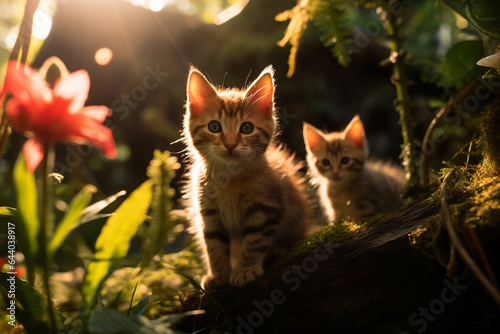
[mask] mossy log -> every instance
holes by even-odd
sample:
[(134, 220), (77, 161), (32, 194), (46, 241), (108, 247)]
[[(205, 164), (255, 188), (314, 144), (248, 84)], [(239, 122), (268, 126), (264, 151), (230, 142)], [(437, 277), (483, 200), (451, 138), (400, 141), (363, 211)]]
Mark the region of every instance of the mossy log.
[[(409, 234), (421, 228), (429, 218), (441, 214), (437, 201), (428, 200), (381, 219), (356, 235), (341, 242), (330, 230), (326, 229), (294, 251), (293, 255), (276, 263), (269, 265), (264, 275), (242, 288), (225, 287), (208, 295), (193, 295), (184, 300), (184, 311), (199, 309), (205, 310), (205, 314), (186, 318), (178, 325), (178, 329), (188, 332), (199, 330), (204, 333), (398, 333), (500, 333), (500, 323), (498, 309), (474, 278), (462, 266), (459, 277), (446, 277), (445, 270), (436, 260), (424, 255), (412, 246)], [(493, 242), (485, 248), (497, 258), (490, 258), (491, 263), (498, 263), (498, 243)]]

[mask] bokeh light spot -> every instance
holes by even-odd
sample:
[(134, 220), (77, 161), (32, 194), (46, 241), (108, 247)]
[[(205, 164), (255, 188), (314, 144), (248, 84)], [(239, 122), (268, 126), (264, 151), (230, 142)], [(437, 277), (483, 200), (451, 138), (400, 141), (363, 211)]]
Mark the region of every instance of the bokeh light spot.
[(164, 1), (162, 0), (150, 0), (149, 3), (149, 9), (154, 12), (158, 12), (162, 10), (164, 7)]
[(49, 34), (51, 30), (52, 26), (52, 19), (48, 13), (42, 10), (38, 10), (34, 13), (33, 20), (33, 36), (38, 39), (43, 40), (45, 40)]
[(99, 65), (104, 66), (108, 64), (112, 59), (113, 57), (113, 53), (109, 48), (105, 47), (98, 49), (95, 54), (95, 62)]

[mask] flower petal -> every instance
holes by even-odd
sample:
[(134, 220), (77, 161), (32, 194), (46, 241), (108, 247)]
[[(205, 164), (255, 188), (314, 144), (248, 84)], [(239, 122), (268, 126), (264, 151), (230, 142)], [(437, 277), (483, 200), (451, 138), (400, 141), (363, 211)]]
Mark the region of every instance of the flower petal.
[(23, 147), (23, 151), (25, 156), (27, 167), (30, 172), (34, 172), (43, 158), (44, 154), (43, 149), (43, 144), (35, 138), (27, 140)]
[(50, 90), (37, 72), (32, 69), (31, 67), (24, 64), (21, 64), (16, 61), (9, 61), (7, 68), (7, 72), (5, 80), (4, 89), (6, 94), (12, 94), (15, 99), (20, 103), (32, 106), (34, 110), (40, 110), (45, 103), (51, 100), (51, 94)]
[(68, 136), (67, 140), (77, 143), (82, 143), (82, 139), (87, 142), (95, 146), (104, 153), (105, 156), (111, 159), (116, 157), (116, 150), (115, 143), (113, 138), (111, 129), (108, 128), (101, 124), (101, 123), (90, 118), (81, 118), (79, 122), (79, 127), (77, 131)]
[(99, 122), (103, 122), (104, 121), (106, 117), (111, 115), (111, 109), (108, 108), (104, 106), (87, 106), (89, 107), (85, 107), (79, 112), (85, 115), (87, 117), (95, 120)]
[(54, 97), (56, 97), (71, 101), (71, 102), (67, 110), (71, 113), (75, 113), (79, 111), (83, 108), (84, 104), (87, 99), (90, 86), (90, 79), (87, 70), (79, 70), (68, 75), (64, 77), (56, 83), (53, 92)]
[(98, 136), (87, 137), (90, 143), (97, 147), (98, 149), (102, 151), (107, 158), (112, 159), (116, 157), (116, 148), (114, 140), (112, 135), (112, 131), (108, 128), (100, 124), (96, 130), (101, 134)]

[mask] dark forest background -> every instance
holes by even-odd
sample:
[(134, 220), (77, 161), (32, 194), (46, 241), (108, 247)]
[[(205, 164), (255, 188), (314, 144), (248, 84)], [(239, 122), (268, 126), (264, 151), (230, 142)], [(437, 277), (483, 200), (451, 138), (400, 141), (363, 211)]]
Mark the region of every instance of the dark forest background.
[[(189, 65), (194, 64), (216, 85), (243, 87), (271, 63), (276, 70), (276, 102), (281, 118), (282, 132), (280, 139), (302, 158), (306, 155), (302, 137), (302, 122), (306, 121), (330, 132), (343, 128), (355, 114), (359, 114), (364, 122), (372, 156), (397, 161), (400, 151), (401, 138), (399, 133), (398, 116), (394, 111), (395, 92), (390, 80), (391, 66), (382, 67), (378, 64), (387, 57), (388, 50), (377, 42), (385, 37), (382, 25), (370, 11), (365, 10), (358, 14), (361, 29), (371, 28), (374, 36), (361, 41), (363, 48), (353, 54), (349, 69), (339, 65), (319, 40), (320, 31), (311, 23), (302, 39), (297, 61), (297, 72), (290, 78), (286, 78), (289, 47), (280, 48), (276, 43), (283, 37), (287, 22), (275, 22), (275, 15), (296, 5), (294, 0), (271, 1), (251, 0), (239, 15), (221, 25), (205, 23), (197, 17), (166, 10), (156, 13), (121, 1), (74, 0), (60, 3), (54, 17), (52, 30), (40, 51), (33, 66), (37, 69), (47, 57), (57, 56), (65, 63), (70, 72), (83, 68), (89, 71), (92, 83), (87, 105), (105, 105), (113, 109), (114, 113), (109, 122), (118, 145), (118, 159), (110, 161), (98, 156), (98, 151), (83, 147), (58, 146), (56, 167), (63, 176), (74, 178), (75, 192), (79, 185), (90, 183), (97, 184), (101, 198), (123, 189), (130, 191), (146, 179), (145, 171), (155, 149), (171, 151), (182, 160), (183, 143), (175, 143), (180, 137), (185, 99), (185, 87)], [(416, 138), (421, 138), (434, 113), (428, 106), (427, 99), (431, 96), (439, 97), (440, 92), (422, 82), (418, 71), (411, 72)], [(412, 47), (422, 53), (436, 50), (439, 42), (433, 30), (438, 23), (436, 17), (428, 20), (426, 25), (420, 25), (420, 39), (427, 42)], [(98, 66), (94, 60), (94, 54), (100, 47), (109, 47), (113, 52), (113, 58), (107, 66)], [(150, 90), (145, 89), (143, 80), (154, 69), (162, 72), (159, 86)], [(3, 157), (12, 162), (24, 139), (18, 134)], [(430, 7), (435, 5), (433, 1), (426, 1)], [(148, 82), (152, 85), (156, 82), (150, 78)]]

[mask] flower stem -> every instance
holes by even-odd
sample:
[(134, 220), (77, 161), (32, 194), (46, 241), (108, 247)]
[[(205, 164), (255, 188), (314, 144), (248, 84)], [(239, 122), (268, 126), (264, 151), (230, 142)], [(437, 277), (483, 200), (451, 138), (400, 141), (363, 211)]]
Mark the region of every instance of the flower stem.
[(10, 125), (8, 124), (5, 109), (6, 102), (1, 100), (1, 97), (0, 99), (0, 104), (1, 102), (0, 109), (0, 158), (3, 154), (3, 153), (7, 140), (10, 135), (12, 131)]
[(54, 163), (54, 148), (53, 144), (45, 144), (44, 149), (44, 158), (42, 162), (42, 192), (41, 215), (41, 229), (40, 248), (43, 264), (43, 283), (47, 298), (47, 308), (52, 331), (54, 334), (58, 331), (54, 306), (52, 300), (52, 293), (50, 285), (50, 261), (48, 253), (48, 245), (50, 212), (50, 200), (51, 192), (48, 175), (52, 172)]

